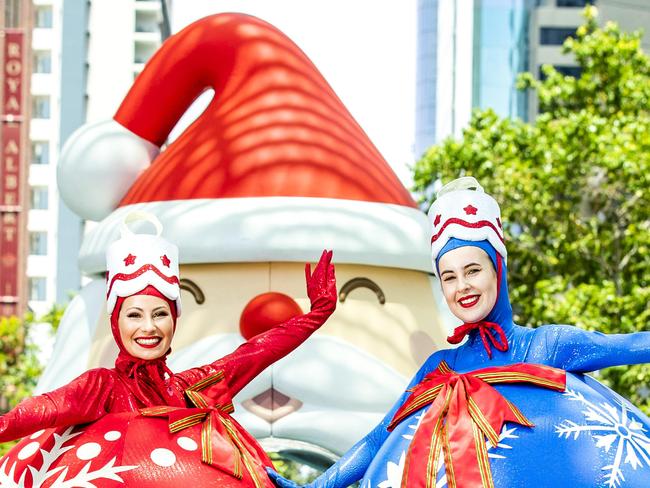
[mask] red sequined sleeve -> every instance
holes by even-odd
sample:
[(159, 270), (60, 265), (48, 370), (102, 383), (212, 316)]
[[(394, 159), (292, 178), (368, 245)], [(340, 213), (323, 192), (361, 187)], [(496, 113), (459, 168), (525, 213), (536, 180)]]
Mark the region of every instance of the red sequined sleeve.
[(258, 335), (241, 345), (233, 352), (208, 365), (191, 369), (175, 375), (174, 380), (184, 389), (210, 375), (221, 371), (228, 386), (230, 398), (234, 397), (239, 391), (266, 368), (288, 354), (301, 344), (324, 323), (331, 312), (327, 313), (317, 310), (292, 319), (264, 333)]
[(109, 370), (103, 369), (94, 369), (83, 374), (68, 384), (51, 392), (24, 400), (6, 414), (0, 417), (0, 443), (20, 438), (42, 429), (53, 427), (66, 426), (90, 422), (102, 417), (108, 411), (111, 392), (114, 380)]

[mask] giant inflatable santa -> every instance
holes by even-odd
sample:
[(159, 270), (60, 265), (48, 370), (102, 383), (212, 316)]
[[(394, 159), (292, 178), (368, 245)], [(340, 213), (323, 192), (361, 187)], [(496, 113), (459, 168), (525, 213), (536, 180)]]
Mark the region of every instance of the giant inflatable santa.
[[(117, 352), (105, 311), (105, 250), (118, 237), (119, 224), (133, 210), (150, 212), (162, 222), (166, 238), (178, 245), (183, 306), (183, 326), (177, 330), (169, 365), (176, 372), (229, 353), (246, 339), (308, 309), (302, 269), (305, 261), (316, 261), (322, 249), (334, 249), (339, 297), (338, 309), (318, 333), (288, 357), (265, 371), (236, 397), (234, 417), (268, 449), (286, 451), (317, 464), (334, 460), (379, 421), (422, 361), (443, 344), (448, 331), (431, 271), (428, 221), (372, 143), (304, 53), (278, 30), (257, 18), (235, 14), (222, 14), (201, 19), (167, 40), (134, 83), (113, 120), (81, 128), (65, 145), (59, 169), (60, 192), (68, 206), (83, 218), (99, 223), (89, 226), (79, 256), (80, 268), (91, 279), (69, 305), (58, 332), (54, 354), (37, 388), (42, 392), (61, 386), (89, 368), (113, 365)], [(25, 439), (4, 466), (6, 477), (15, 461), (42, 470), (45, 463), (59, 474), (56, 453), (82, 456), (74, 469), (92, 472), (113, 435), (99, 422), (88, 428), (87, 438), (72, 431), (34, 450), (41, 438)], [(176, 140), (164, 147), (171, 129), (197, 97), (210, 88), (215, 94), (208, 107)], [(157, 457), (164, 469), (186, 452), (179, 442), (166, 441), (165, 445), (138, 446), (150, 462), (149, 453), (172, 451), (175, 456)], [(137, 479), (137, 464), (131, 457), (122, 479)], [(78, 447), (91, 443), (93, 452)], [(117, 476), (119, 462), (110, 466)]]

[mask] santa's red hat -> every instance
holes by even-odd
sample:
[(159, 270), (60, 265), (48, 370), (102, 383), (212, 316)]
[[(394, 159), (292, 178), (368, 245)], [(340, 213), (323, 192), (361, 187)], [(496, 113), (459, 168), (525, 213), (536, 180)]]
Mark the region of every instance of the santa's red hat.
[[(168, 237), (183, 249), (182, 262), (312, 261), (322, 248), (336, 249), (337, 261), (431, 271), (428, 247), (429, 223), (391, 169), (306, 55), (276, 28), (256, 18), (240, 14), (220, 14), (200, 19), (167, 40), (147, 65), (124, 100), (113, 121), (81, 129), (66, 145), (59, 168), (59, 184), (64, 201), (81, 216), (102, 222), (85, 238), (79, 259), (85, 272), (102, 272), (105, 245), (116, 238), (123, 215), (133, 210), (147, 210), (163, 222)], [(210, 104), (186, 131), (163, 151), (159, 149), (182, 114), (204, 90), (211, 88), (216, 92)]]

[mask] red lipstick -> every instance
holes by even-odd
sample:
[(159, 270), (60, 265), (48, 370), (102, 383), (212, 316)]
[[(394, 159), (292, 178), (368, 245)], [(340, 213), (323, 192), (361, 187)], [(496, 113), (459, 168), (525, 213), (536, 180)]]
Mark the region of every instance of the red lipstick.
[(459, 305), (464, 308), (470, 308), (477, 304), (479, 300), (480, 296), (481, 295), (469, 295), (464, 297), (463, 297), (459, 300), (458, 301)]

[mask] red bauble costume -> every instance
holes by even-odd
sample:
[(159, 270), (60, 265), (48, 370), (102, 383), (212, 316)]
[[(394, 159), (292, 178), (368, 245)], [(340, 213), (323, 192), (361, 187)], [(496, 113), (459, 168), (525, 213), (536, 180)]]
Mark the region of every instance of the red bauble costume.
[[(123, 486), (122, 479), (128, 484), (178, 487), (179, 483), (193, 480), (201, 486), (272, 486), (263, 469), (272, 464), (258, 443), (231, 417), (233, 397), (264, 369), (296, 348), (324, 323), (334, 310), (337, 298), (331, 252), (325, 252), (312, 275), (307, 268), (307, 293), (311, 302), (311, 310), (250, 339), (230, 354), (210, 364), (174, 374), (165, 365), (165, 355), (149, 362), (129, 355), (121, 341), (117, 317), (124, 298), (118, 298), (111, 320), (113, 335), (120, 349), (115, 369), (98, 368), (86, 372), (67, 385), (48, 393), (25, 400), (0, 419), (0, 443), (25, 436), (41, 429), (59, 428), (47, 433), (37, 433), (14, 448), (3, 461), (15, 468), (1, 471), (14, 473), (16, 481), (22, 476), (26, 486), (56, 486), (59, 475), (74, 476), (97, 467), (91, 465), (94, 459), (106, 463), (100, 470), (110, 473), (100, 486)], [(158, 468), (170, 467), (169, 460), (180, 458), (167, 448), (151, 449), (151, 444), (176, 441), (191, 459), (165, 475), (153, 475), (151, 466), (139, 472), (137, 468), (145, 466), (135, 458), (140, 454), (145, 463), (151, 458)], [(94, 422), (76, 440), (93, 440), (73, 449), (65, 444), (77, 434), (66, 427)], [(175, 322), (175, 304), (149, 285), (142, 293), (158, 296), (168, 302)], [(62, 454), (42, 475), (35, 474), (41, 466), (49, 462), (48, 455), (56, 450)], [(126, 440), (130, 428), (135, 444), (129, 444)], [(42, 484), (37, 484), (37, 477), (49, 478)], [(198, 446), (188, 450), (182, 443)]]

